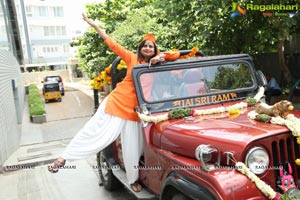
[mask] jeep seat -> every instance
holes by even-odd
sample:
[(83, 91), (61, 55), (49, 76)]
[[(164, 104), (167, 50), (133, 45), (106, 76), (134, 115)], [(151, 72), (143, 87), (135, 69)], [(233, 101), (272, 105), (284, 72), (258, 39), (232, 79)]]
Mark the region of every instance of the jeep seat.
[(195, 96), (200, 94), (207, 93), (207, 88), (206, 84), (203, 80), (203, 76), (201, 71), (198, 69), (194, 69), (192, 70), (188, 70), (183, 76), (183, 82), (179, 88), (179, 95), (182, 96)]

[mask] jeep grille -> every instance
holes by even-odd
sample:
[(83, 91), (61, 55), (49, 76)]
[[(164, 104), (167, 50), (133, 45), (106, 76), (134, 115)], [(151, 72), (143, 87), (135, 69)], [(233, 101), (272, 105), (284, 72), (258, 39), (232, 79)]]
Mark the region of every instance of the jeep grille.
[[(299, 173), (300, 167), (295, 164), (295, 159), (300, 158), (299, 145), (298, 143), (297, 145), (296, 137), (292, 136), (290, 132), (289, 134), (278, 135), (280, 136), (273, 138), (276, 139), (272, 141), (272, 154), (270, 157), (272, 158), (273, 164), (274, 167), (278, 167), (280, 164), (284, 164), (287, 161), (291, 164), (293, 172), (293, 176), (296, 183), (297, 185), (300, 174)], [(278, 180), (279, 176), (279, 170), (275, 170), (274, 177), (275, 175), (274, 180)]]
[(296, 138), (290, 132), (286, 132), (281, 134), (270, 137), (257, 141), (254, 145), (264, 146), (268, 150), (270, 157), (270, 168), (261, 178), (273, 188), (279, 190), (277, 187), (279, 178), (280, 177), (279, 172), (279, 164), (285, 164), (285, 162), (289, 162), (292, 168), (293, 172), (292, 174), (294, 178), (296, 184), (298, 185), (298, 173), (300, 173), (299, 167), (295, 164), (295, 160), (300, 157), (300, 147), (297, 143)]

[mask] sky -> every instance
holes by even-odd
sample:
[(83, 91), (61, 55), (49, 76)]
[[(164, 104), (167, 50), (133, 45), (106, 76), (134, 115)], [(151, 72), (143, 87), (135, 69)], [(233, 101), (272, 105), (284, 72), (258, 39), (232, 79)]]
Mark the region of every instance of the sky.
[(66, 3), (65, 11), (65, 15), (70, 24), (69, 24), (71, 29), (74, 30), (86, 30), (89, 26), (87, 23), (82, 20), (82, 16), (81, 13), (84, 12), (85, 12), (85, 4), (91, 3), (95, 2), (96, 3), (103, 1), (104, 0), (64, 0), (65, 5)]

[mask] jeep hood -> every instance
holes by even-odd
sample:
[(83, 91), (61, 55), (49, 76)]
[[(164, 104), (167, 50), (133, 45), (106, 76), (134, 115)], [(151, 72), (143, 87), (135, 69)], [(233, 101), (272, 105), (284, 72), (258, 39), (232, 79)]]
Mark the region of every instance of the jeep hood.
[(159, 148), (190, 157), (194, 157), (194, 152), (197, 146), (201, 144), (209, 144), (218, 148), (222, 151), (231, 151), (240, 155), (242, 150), (246, 148), (251, 143), (262, 138), (273, 136), (280, 133), (287, 132), (288, 130), (285, 126), (281, 126), (268, 123), (258, 122), (258, 121), (249, 119), (246, 114), (242, 114), (235, 118), (231, 118), (227, 115), (215, 117), (211, 116), (205, 118), (200, 116), (186, 119), (180, 119), (161, 122), (155, 125), (152, 137), (153, 143)]

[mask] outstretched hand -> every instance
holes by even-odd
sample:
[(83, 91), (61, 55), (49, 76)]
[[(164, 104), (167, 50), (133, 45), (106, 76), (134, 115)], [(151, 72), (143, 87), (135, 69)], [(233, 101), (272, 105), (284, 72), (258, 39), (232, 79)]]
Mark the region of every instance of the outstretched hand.
[(83, 12), (82, 14), (83, 18), (83, 20), (87, 22), (90, 26), (94, 27), (98, 25), (95, 23), (96, 22), (87, 17), (86, 13)]
[(82, 13), (83, 19), (85, 21), (92, 27), (96, 30), (96, 32), (100, 35), (103, 40), (105, 40), (108, 36), (103, 29), (99, 26), (98, 26), (96, 22), (87, 17), (88, 16), (84, 13)]

